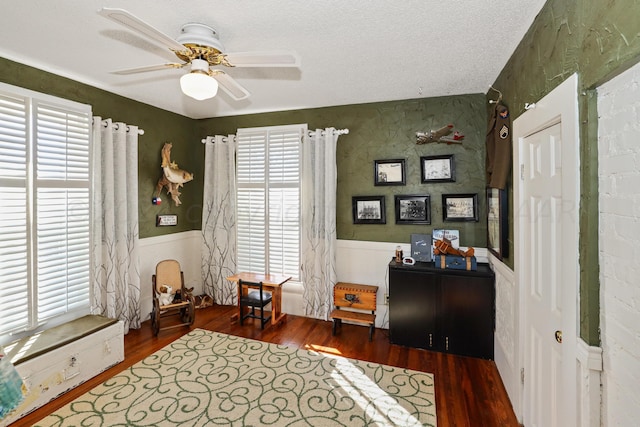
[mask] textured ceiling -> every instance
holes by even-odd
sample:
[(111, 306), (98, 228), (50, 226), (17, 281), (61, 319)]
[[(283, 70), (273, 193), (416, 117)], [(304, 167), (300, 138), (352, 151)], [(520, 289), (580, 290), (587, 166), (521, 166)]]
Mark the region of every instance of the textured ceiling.
[[(512, 0), (507, 2), (458, 0), (326, 0), (320, 1), (268, 0), (2, 0), (0, 7), (0, 56), (82, 82), (145, 103), (192, 118), (203, 118), (295, 109), (486, 92), (511, 55), (546, 0)], [(300, 69), (277, 68), (225, 69), (252, 94), (247, 100), (234, 101), (221, 91), (212, 100), (196, 101), (183, 95), (179, 88), (179, 78), (186, 69), (171, 69), (127, 76), (110, 74), (110, 71), (177, 61), (168, 49), (160, 47), (96, 13), (102, 7), (123, 8), (175, 39), (183, 23), (200, 22), (215, 27), (227, 52), (278, 50), (293, 50), (301, 56)]]

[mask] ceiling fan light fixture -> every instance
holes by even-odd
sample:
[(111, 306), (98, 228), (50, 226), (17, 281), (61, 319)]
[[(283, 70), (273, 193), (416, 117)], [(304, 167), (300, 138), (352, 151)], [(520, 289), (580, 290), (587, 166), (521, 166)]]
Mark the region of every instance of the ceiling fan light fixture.
[(193, 71), (184, 75), (180, 79), (181, 88), (183, 93), (188, 96), (197, 100), (203, 100), (212, 98), (217, 94), (218, 88), (218, 83), (214, 78), (205, 73), (198, 71)]

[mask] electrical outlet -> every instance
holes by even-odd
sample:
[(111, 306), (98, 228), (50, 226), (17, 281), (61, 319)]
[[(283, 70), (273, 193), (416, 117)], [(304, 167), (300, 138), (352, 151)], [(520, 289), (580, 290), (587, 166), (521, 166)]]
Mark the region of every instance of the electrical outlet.
[(389, 296), (386, 292), (384, 295), (384, 304), (387, 305), (389, 304)]

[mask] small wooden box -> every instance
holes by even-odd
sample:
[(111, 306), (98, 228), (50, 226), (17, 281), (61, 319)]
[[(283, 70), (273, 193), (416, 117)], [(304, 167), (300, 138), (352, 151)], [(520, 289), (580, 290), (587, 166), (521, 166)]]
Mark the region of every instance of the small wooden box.
[(376, 286), (339, 282), (334, 287), (334, 305), (337, 307), (341, 307), (375, 311), (376, 309), (377, 293), (378, 287)]

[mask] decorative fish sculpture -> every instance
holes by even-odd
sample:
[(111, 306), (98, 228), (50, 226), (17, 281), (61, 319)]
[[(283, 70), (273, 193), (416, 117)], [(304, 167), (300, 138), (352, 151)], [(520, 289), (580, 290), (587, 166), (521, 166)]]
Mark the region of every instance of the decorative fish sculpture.
[(163, 175), (158, 182), (156, 188), (156, 197), (158, 197), (165, 186), (168, 194), (170, 195), (176, 206), (180, 206), (181, 202), (179, 198), (180, 194), (179, 189), (183, 184), (192, 180), (194, 174), (180, 169), (176, 163), (171, 161), (171, 152), (172, 144), (168, 142), (164, 144), (161, 152), (162, 160), (161, 166), (163, 170)]

